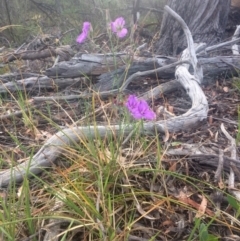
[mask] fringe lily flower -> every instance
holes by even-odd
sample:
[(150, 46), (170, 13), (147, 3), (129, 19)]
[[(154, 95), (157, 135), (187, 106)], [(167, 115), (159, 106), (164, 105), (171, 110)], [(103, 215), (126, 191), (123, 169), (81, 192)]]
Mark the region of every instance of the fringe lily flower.
[(156, 114), (151, 109), (148, 104), (145, 100), (138, 100), (136, 96), (132, 95), (131, 94), (128, 98), (127, 103), (126, 101), (126, 106), (131, 114), (135, 119), (140, 119), (153, 120), (156, 118)]
[(111, 30), (120, 38), (122, 38), (126, 36), (128, 32), (128, 31), (125, 27), (124, 29), (125, 21), (123, 17), (120, 17), (118, 18), (113, 22), (111, 22)]
[(84, 22), (83, 24), (82, 33), (77, 37), (76, 41), (79, 43), (83, 43), (86, 39), (88, 36), (89, 30), (90, 32), (91, 23), (89, 22)]

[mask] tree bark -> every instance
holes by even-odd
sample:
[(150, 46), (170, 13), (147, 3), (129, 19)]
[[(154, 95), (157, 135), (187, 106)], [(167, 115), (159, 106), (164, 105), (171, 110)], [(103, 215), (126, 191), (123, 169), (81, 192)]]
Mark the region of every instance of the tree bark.
[[(190, 0), (192, 1), (186, 0), (168, 0), (168, 6), (176, 12), (183, 18), (190, 30), (192, 34), (194, 42), (197, 43), (203, 42), (209, 45), (214, 45), (222, 40), (226, 25), (231, 2), (230, 0)], [(163, 18), (160, 34), (160, 38), (155, 47), (156, 53), (164, 55), (172, 55), (176, 56), (187, 46), (185, 37), (183, 31), (178, 22), (174, 19), (165, 11)]]

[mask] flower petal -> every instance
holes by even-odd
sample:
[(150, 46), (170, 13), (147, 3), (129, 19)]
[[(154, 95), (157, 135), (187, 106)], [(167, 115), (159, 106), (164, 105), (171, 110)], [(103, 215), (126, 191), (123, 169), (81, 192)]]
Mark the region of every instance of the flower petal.
[(132, 110), (137, 108), (138, 106), (139, 101), (138, 100), (136, 96), (134, 95), (130, 95), (128, 98), (128, 99), (126, 103), (126, 107), (127, 107), (129, 111), (133, 111)]
[(149, 110), (145, 112), (144, 117), (144, 119), (150, 120), (154, 120), (156, 118), (156, 114), (150, 109)]
[(137, 119), (142, 119), (142, 117), (141, 113), (140, 113), (137, 111), (131, 113), (134, 118)]
[(82, 32), (88, 33), (90, 29), (91, 25), (91, 23), (89, 22), (84, 22), (83, 25)]
[(127, 29), (125, 27), (124, 29), (125, 21), (123, 17), (120, 17), (118, 18), (113, 22), (111, 22), (111, 30), (115, 33), (116, 33), (119, 38), (121, 38), (125, 37), (127, 33)]
[(84, 22), (83, 24), (82, 33), (77, 37), (76, 42), (81, 43), (83, 43), (86, 39), (90, 30), (91, 24), (90, 22)]
[(146, 112), (149, 108), (148, 103), (144, 100), (140, 100), (139, 103), (138, 107), (138, 111), (143, 114), (145, 113), (145, 110)]
[(81, 43), (83, 43), (86, 39), (88, 34), (84, 32), (83, 32), (77, 37), (76, 42)]
[(111, 22), (111, 28), (112, 32), (116, 33), (117, 31), (117, 24), (116, 26), (115, 22)]
[(115, 20), (115, 24), (122, 28), (124, 27), (125, 23), (125, 21), (123, 17), (120, 17)]
[(127, 35), (128, 31), (126, 28), (123, 28), (123, 29), (119, 31), (116, 33), (119, 38), (123, 38)]
[(136, 119), (140, 119), (153, 120), (156, 118), (156, 114), (152, 111), (148, 104), (145, 100), (138, 100), (138, 98), (134, 95), (130, 95), (127, 100), (126, 104), (125, 104), (132, 116)]

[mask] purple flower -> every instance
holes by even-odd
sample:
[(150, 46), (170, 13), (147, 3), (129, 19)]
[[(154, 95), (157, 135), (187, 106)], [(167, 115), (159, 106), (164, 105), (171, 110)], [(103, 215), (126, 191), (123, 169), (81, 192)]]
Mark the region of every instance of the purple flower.
[(83, 24), (82, 33), (77, 37), (76, 41), (79, 43), (83, 43), (86, 39), (90, 30), (91, 24), (90, 22), (84, 22)]
[(128, 101), (126, 103), (127, 108), (130, 110), (137, 109), (139, 102), (139, 101), (136, 96), (132, 95), (131, 94), (128, 98)]
[(125, 27), (124, 29), (125, 21), (123, 17), (121, 17), (117, 18), (114, 22), (111, 22), (111, 28), (114, 33), (116, 33), (116, 35), (120, 38), (122, 38), (126, 36), (128, 32), (128, 31)]
[(141, 119), (152, 120), (156, 118), (156, 114), (151, 110), (148, 104), (145, 100), (138, 100), (136, 96), (132, 95), (130, 95), (126, 103), (126, 106), (130, 112), (132, 116), (136, 119)]
[(148, 105), (148, 103), (144, 100), (140, 100), (138, 105), (137, 109), (134, 109), (132, 113), (133, 117), (136, 119), (141, 119), (143, 118), (148, 120), (152, 120), (156, 118), (156, 116), (154, 112), (152, 111)]

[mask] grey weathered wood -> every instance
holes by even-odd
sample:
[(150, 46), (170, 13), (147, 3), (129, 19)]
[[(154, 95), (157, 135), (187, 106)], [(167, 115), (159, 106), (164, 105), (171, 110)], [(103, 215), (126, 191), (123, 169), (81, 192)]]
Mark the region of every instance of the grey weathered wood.
[[(80, 62), (73, 64), (70, 62), (63, 62), (64, 68), (69, 68), (74, 71), (64, 71), (60, 64), (58, 66), (61, 70), (59, 73), (58, 78), (53, 78), (41, 75), (26, 73), (21, 76), (20, 74), (15, 74), (1, 75), (0, 78), (2, 84), (0, 84), (0, 93), (14, 92), (20, 90), (30, 90), (33, 88), (54, 88), (52, 87), (64, 88), (79, 81), (76, 79), (72, 79), (72, 76), (78, 77), (84, 75), (91, 75), (95, 68), (95, 64), (101, 67), (100, 63), (89, 64), (87, 69), (84, 67), (85, 63)], [(103, 74), (99, 76), (99, 82), (92, 88), (98, 91), (108, 91), (120, 88), (125, 80), (131, 77), (133, 81), (137, 77), (149, 76), (149, 73), (144, 71), (151, 71), (152, 69), (151, 75), (155, 77), (157, 75), (159, 79), (169, 79), (174, 78), (175, 68), (174, 59), (177, 63), (177, 59), (164, 57), (159, 58), (138, 58), (138, 63), (136, 60), (129, 68), (121, 67), (114, 71)], [(202, 66), (203, 70), (203, 83), (205, 84), (212, 80), (212, 78), (221, 75), (227, 76), (229, 74), (230, 77), (235, 74), (237, 69), (240, 69), (240, 55), (235, 55), (233, 56), (201, 57), (197, 59)], [(106, 68), (100, 67), (102, 71), (106, 71)], [(83, 97), (89, 96), (85, 94)]]
[[(138, 62), (134, 62), (133, 65), (128, 68), (122, 67), (114, 71), (107, 73), (103, 74), (99, 77), (99, 81), (93, 88), (100, 91), (107, 91), (112, 89), (119, 88), (124, 82), (127, 79), (137, 72), (143, 72), (141, 75), (144, 77), (144, 71), (148, 71), (156, 69), (161, 67), (155, 58), (152, 58), (152, 62), (148, 61), (147, 65), (142, 59)], [(216, 57), (198, 57), (199, 63), (203, 69), (203, 84), (206, 84), (214, 78), (221, 75), (228, 76), (232, 77), (232, 75), (237, 73), (235, 69), (240, 68), (240, 56), (218, 56)], [(158, 79), (169, 79), (174, 78), (175, 71), (175, 67), (171, 67), (156, 71), (151, 75), (154, 77), (158, 76)], [(111, 81), (114, 79), (116, 81)]]
[[(228, 179), (228, 191), (235, 196), (238, 201), (240, 201), (240, 191), (235, 188), (235, 174), (233, 170), (233, 167), (237, 168), (236, 167), (235, 163), (231, 162), (230, 163), (230, 171)], [(237, 146), (236, 141), (226, 130), (223, 123), (221, 125), (221, 129), (225, 136), (226, 136), (230, 143), (230, 147), (227, 149), (231, 151), (231, 158), (233, 159), (237, 159)]]
[(129, 56), (123, 53), (112, 55), (114, 54), (82, 54), (81, 56), (72, 58), (70, 61), (64, 61), (57, 64), (51, 68), (47, 69), (45, 72), (46, 76), (52, 77), (75, 78), (77, 77), (89, 75), (94, 76), (98, 76), (103, 73), (107, 72), (114, 69), (118, 66), (125, 65), (129, 60)]
[[(236, 29), (232, 38), (232, 40), (233, 40), (237, 39), (240, 35), (240, 26), (239, 24), (236, 28)], [(232, 46), (232, 49), (233, 55), (239, 55), (239, 45), (235, 44)]]
[(54, 56), (60, 56), (62, 60), (69, 60), (72, 56), (73, 58), (74, 53), (71, 47), (72, 46), (66, 45), (65, 46), (61, 46), (56, 48), (49, 46), (47, 47), (49, 48), (39, 51), (26, 51), (26, 50), (16, 53), (15, 52), (3, 58), (3, 62), (6, 63), (8, 63), (14, 61), (18, 59), (25, 60), (31, 60), (48, 58)]
[[(203, 42), (208, 45), (212, 45), (217, 43), (221, 41), (224, 33), (228, 17), (228, 13), (230, 8), (230, 0), (190, 0), (181, 0), (181, 4), (179, 4), (179, 0), (168, 0), (167, 2), (168, 6), (181, 16), (186, 23), (190, 30), (193, 36), (194, 42), (198, 43)], [(186, 48), (186, 39), (184, 34), (178, 22), (177, 22), (165, 11), (163, 18), (160, 32), (160, 36), (159, 40), (156, 45), (156, 52), (160, 54), (176, 56), (178, 54), (184, 49)]]
[(176, 79), (184, 88), (191, 99), (192, 103), (192, 107), (188, 111), (182, 115), (170, 119), (171, 121), (176, 120), (177, 126), (183, 125), (188, 126), (186, 125), (193, 126), (195, 120), (195, 124), (207, 118), (208, 108), (208, 103), (205, 95), (199, 85), (200, 80), (201, 76), (199, 76), (199, 70), (201, 70), (201, 66), (196, 66), (199, 65), (197, 60), (192, 37), (191, 33), (185, 23), (180, 16), (168, 7), (164, 7), (180, 24), (183, 29), (187, 39), (188, 47), (182, 54), (181, 60), (189, 60), (193, 68), (200, 69), (195, 71), (194, 70), (194, 75), (191, 75), (188, 70), (190, 65), (185, 63), (176, 67), (175, 75)]
[[(228, 46), (232, 46), (232, 45), (240, 42), (240, 38), (236, 38), (234, 39), (220, 43), (219, 43), (215, 45), (206, 47), (205, 50), (201, 51), (203, 52), (198, 53), (198, 56), (206, 56), (207, 53), (211, 53), (213, 51), (217, 50), (221, 50), (221, 48)], [(229, 47), (228, 47), (229, 49), (231, 48)]]
[[(203, 79), (203, 72), (202, 67), (199, 63), (195, 52), (194, 41), (193, 41), (191, 33), (188, 27), (182, 18), (170, 8), (167, 6), (165, 6), (165, 11), (169, 13), (171, 15), (180, 23), (183, 30), (185, 34), (187, 41), (188, 46), (188, 50), (189, 58), (191, 59), (191, 63), (194, 70), (194, 75), (198, 83), (201, 83)], [(204, 45), (205, 47), (205, 44), (200, 44), (201, 46), (195, 46), (200, 48)]]
[(1, 83), (6, 83), (12, 81), (20, 80), (32, 77), (36, 77), (41, 78), (39, 77), (44, 77), (44, 75), (42, 75), (34, 73), (24, 73), (20, 72), (22, 73), (8, 73), (1, 75), (0, 74), (0, 79)]
[(52, 79), (46, 76), (42, 76), (44, 77), (32, 77), (24, 79), (14, 81), (10, 81), (6, 83), (0, 85), (0, 93), (4, 93), (13, 92), (21, 90), (28, 90), (39, 89), (43, 88), (44, 89), (53, 88), (55, 89), (56, 87), (61, 88), (65, 88), (73, 84), (78, 82), (78, 80), (74, 79)]
[[(199, 161), (199, 164), (207, 165), (211, 166), (216, 167), (218, 166), (218, 162), (219, 154), (212, 149), (208, 144), (207, 146), (196, 144), (190, 144), (182, 143), (181, 147), (177, 148), (172, 148), (170, 147), (166, 152), (167, 155), (181, 156), (188, 157), (192, 158), (194, 162), (198, 162), (197, 159), (201, 159), (201, 161)], [(236, 168), (240, 168), (240, 163), (239, 159), (233, 159), (227, 156), (223, 156), (224, 162), (223, 164), (226, 171), (229, 171), (231, 166), (230, 163), (232, 162), (238, 167)], [(213, 162), (212, 158), (213, 159), (215, 160)], [(239, 177), (238, 180), (240, 180)]]

